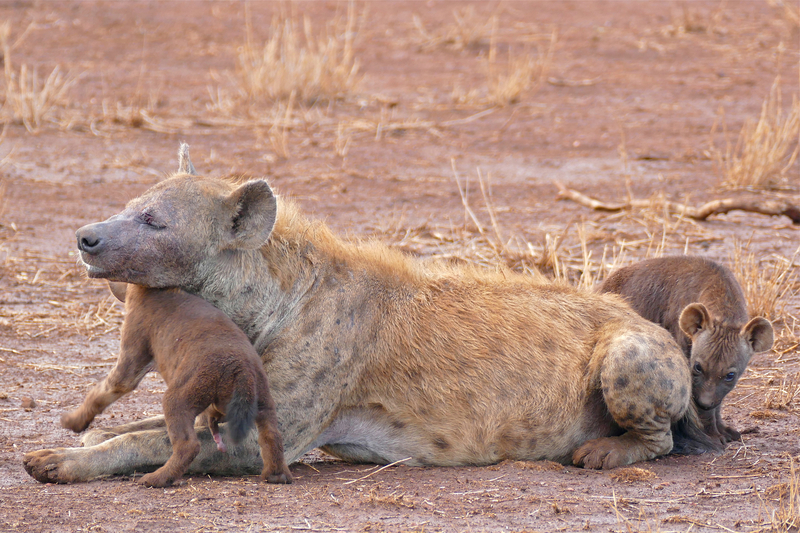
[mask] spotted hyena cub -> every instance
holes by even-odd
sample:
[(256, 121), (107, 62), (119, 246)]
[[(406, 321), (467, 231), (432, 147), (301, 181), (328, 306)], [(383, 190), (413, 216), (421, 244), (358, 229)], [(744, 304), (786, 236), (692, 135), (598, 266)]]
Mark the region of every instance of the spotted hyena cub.
[(761, 317), (749, 319), (744, 295), (740, 286), (729, 269), (704, 258), (688, 256), (678, 256), (647, 260), (615, 271), (600, 287), (600, 291), (621, 294), (642, 317), (661, 325), (673, 335), (689, 360), (693, 383), (693, 399), (707, 434), (723, 443), (741, 438), (739, 432), (723, 423), (720, 413), (721, 402), (737, 383), (753, 354), (771, 349), (773, 342), (773, 330), (769, 321)]
[(163, 404), (168, 433), (172, 446), (172, 455), (161, 468), (142, 477), (139, 482), (147, 486), (163, 487), (171, 484), (183, 475), (199, 452), (200, 446), (194, 427), (196, 417), (202, 414), (211, 431), (220, 451), (227, 451), (218, 426), (221, 421), (227, 421), (228, 434), (233, 442), (240, 442), (255, 422), (264, 466), (260, 477), (271, 483), (291, 483), (292, 477), (284, 459), (282, 439), (278, 431), (275, 407), (260, 359), (245, 334), (224, 314), (205, 300), (177, 289), (167, 290), (151, 289), (111, 281), (110, 286), (115, 296), (126, 303), (127, 314), (122, 330), (120, 357), (111, 373), (89, 392), (81, 407), (62, 416), (62, 426), (77, 432), (85, 430), (96, 415), (122, 396), (135, 389), (146, 373), (155, 367), (168, 385)]

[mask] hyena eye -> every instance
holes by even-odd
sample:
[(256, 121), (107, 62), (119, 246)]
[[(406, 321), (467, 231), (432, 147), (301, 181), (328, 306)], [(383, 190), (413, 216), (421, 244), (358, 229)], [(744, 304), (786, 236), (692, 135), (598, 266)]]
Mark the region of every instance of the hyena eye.
[(695, 374), (702, 374), (703, 370), (702, 365), (699, 363), (695, 363), (694, 367), (693, 368)]
[(724, 377), (725, 381), (730, 382), (731, 380), (732, 382), (735, 377), (735, 372), (730, 372)]
[(163, 227), (157, 223), (154, 216), (147, 212), (143, 212), (139, 217), (141, 221), (145, 224), (156, 227)]

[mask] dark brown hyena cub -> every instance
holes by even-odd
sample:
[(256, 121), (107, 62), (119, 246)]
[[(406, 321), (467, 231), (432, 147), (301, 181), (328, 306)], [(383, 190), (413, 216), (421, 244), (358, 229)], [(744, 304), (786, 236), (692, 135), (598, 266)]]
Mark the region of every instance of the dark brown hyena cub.
[(734, 387), (753, 354), (771, 349), (773, 342), (773, 330), (769, 321), (760, 317), (749, 319), (743, 292), (731, 271), (725, 267), (704, 258), (688, 256), (677, 256), (642, 261), (614, 272), (600, 286), (599, 291), (620, 294), (641, 316), (664, 327), (673, 335), (689, 360), (693, 382), (693, 399), (707, 434), (723, 443), (740, 439), (740, 432), (722, 422), (720, 411), (721, 402)]
[(77, 432), (85, 430), (94, 418), (113, 402), (135, 389), (146, 373), (155, 367), (169, 387), (163, 398), (164, 414), (173, 451), (168, 461), (159, 469), (142, 477), (139, 482), (147, 486), (161, 487), (169, 485), (182, 476), (199, 452), (200, 444), (194, 428), (196, 417), (203, 413), (220, 451), (226, 451), (217, 425), (225, 418), (232, 442), (240, 442), (255, 422), (264, 466), (260, 477), (271, 483), (292, 483), (292, 476), (284, 460), (282, 439), (277, 427), (275, 407), (261, 362), (248, 338), (223, 312), (201, 298), (176, 289), (166, 290), (149, 289), (123, 283), (109, 282), (113, 294), (126, 304), (127, 315), (122, 328), (120, 356), (110, 374), (89, 392), (81, 407), (62, 416), (62, 426)]

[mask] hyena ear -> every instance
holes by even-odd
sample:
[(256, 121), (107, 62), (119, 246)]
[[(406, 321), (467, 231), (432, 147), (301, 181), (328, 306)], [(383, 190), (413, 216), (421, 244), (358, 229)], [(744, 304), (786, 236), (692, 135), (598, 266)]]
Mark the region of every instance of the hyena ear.
[(231, 193), (227, 200), (231, 214), (231, 241), (228, 247), (236, 249), (256, 249), (265, 244), (271, 234), (275, 223), (277, 212), (277, 201), (271, 189), (265, 180), (248, 181)]
[(179, 166), (178, 173), (183, 173), (191, 175), (198, 175), (189, 157), (189, 146), (187, 143), (181, 142), (179, 148)]
[(755, 353), (768, 351), (772, 348), (774, 340), (772, 324), (766, 319), (761, 317), (757, 317), (752, 319), (742, 328), (741, 333), (742, 336), (752, 348)]
[(108, 281), (109, 288), (112, 294), (121, 302), (125, 302), (126, 295), (127, 283), (123, 282)]
[(685, 307), (680, 316), (679, 321), (679, 326), (684, 333), (691, 338), (695, 336), (704, 326), (710, 322), (710, 316), (704, 305), (700, 303), (692, 303)]

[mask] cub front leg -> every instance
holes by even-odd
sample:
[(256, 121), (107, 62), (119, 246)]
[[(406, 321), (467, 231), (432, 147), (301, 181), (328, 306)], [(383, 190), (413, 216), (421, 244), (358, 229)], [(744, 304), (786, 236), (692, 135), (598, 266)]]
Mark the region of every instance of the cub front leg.
[(714, 410), (714, 417), (716, 421), (716, 426), (722, 443), (726, 444), (732, 441), (737, 441), (741, 439), (741, 433), (732, 427), (725, 424), (722, 419), (721, 414), (721, 406), (717, 406)]
[(62, 426), (75, 432), (79, 433), (86, 429), (96, 416), (121, 397), (135, 389), (152, 366), (152, 359), (146, 351), (137, 346), (133, 349), (124, 347), (116, 364), (107, 377), (90, 390), (81, 406), (72, 412), (62, 415), (61, 422)]
[(609, 342), (601, 342), (595, 350), (604, 350), (594, 356), (601, 356), (600, 382), (604, 401), (612, 418), (626, 432), (620, 436), (599, 438), (584, 443), (573, 455), (574, 464), (588, 468), (613, 468), (651, 459), (670, 452), (673, 445), (671, 424), (680, 419), (688, 407), (690, 399), (690, 376), (683, 355), (667, 333), (662, 330), (664, 334), (623, 334)]

